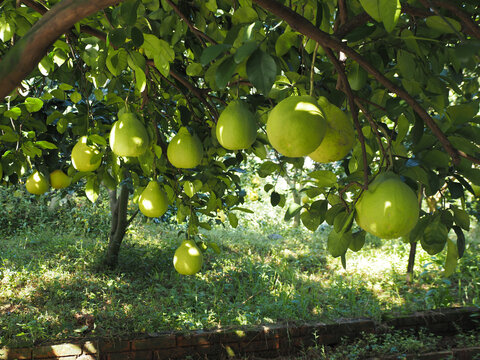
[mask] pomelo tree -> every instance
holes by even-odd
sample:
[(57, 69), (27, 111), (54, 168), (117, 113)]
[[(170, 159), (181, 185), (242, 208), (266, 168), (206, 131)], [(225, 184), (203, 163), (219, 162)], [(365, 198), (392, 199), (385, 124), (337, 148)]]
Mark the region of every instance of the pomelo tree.
[[(136, 200), (151, 181), (158, 182), (179, 222), (188, 221), (188, 238), (209, 225), (205, 218), (224, 210), (234, 228), (238, 222), (236, 212), (244, 210), (238, 171), (250, 155), (265, 159), (257, 171), (261, 177), (284, 173), (286, 163), (302, 168), (306, 156), (320, 147), (326, 132), (326, 123), (335, 124), (335, 114), (341, 111), (339, 127), (352, 126), (344, 133), (350, 145), (353, 128), (356, 136), (350, 149), (337, 149), (347, 156), (330, 165), (309, 173), (302, 187), (309, 200), (286, 210), (286, 219), (299, 214), (303, 225), (314, 232), (324, 221), (333, 226), (328, 241), (329, 252), (345, 262), (347, 250), (359, 251), (372, 224), (355, 223), (356, 204), (379, 174), (394, 177), (402, 190), (429, 204), (402, 230), (394, 233), (411, 243), (412, 260), (418, 243), (431, 254), (447, 251), (446, 273), (451, 273), (465, 249), (464, 231), (471, 225), (463, 203), (474, 185), (480, 185), (479, 152), (479, 100), (480, 10), (476, 0), (451, 1), (441, 0), (287, 0), (189, 0), (6, 0), (0, 1), (0, 139), (3, 184), (15, 183), (37, 172), (46, 176), (56, 170), (64, 170), (75, 182), (84, 181), (86, 195), (95, 202), (101, 185), (109, 188), (112, 213), (112, 227), (106, 263), (114, 267), (127, 224), (127, 202)], [(241, 109), (228, 112), (234, 130), (244, 121), (247, 129), (237, 134), (220, 134), (229, 144), (226, 149), (218, 142), (217, 122), (224, 109), (241, 101)], [(386, 210), (412, 207), (400, 197), (389, 199), (377, 194), (370, 210), (379, 216), (394, 216)], [(92, 152), (88, 166), (76, 169), (71, 151), (79, 141)], [(115, 138), (127, 140), (112, 146), (112, 128), (117, 120), (128, 118), (139, 121)], [(271, 184), (266, 186), (273, 205), (281, 204), (281, 196)], [(251, 114), (255, 117), (257, 136), (252, 140)], [(117, 146), (126, 153), (114, 153)], [(281, 150), (294, 148), (286, 154)]]

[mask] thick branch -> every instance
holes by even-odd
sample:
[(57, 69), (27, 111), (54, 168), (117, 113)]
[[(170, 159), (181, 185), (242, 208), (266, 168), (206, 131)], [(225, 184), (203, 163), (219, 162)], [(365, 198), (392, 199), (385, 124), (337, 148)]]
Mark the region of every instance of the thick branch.
[[(411, 96), (402, 88), (396, 85), (387, 78), (373, 66), (364, 59), (361, 55), (351, 48), (343, 43), (317, 28), (309, 21), (289, 8), (274, 0), (252, 0), (258, 5), (275, 15), (284, 20), (294, 29), (318, 42), (325, 48), (329, 48), (343, 53), (358, 63), (381, 84), (386, 88), (400, 97), (412, 108), (431, 130), (451, 157), (454, 163), (458, 164), (461, 156), (465, 157), (463, 154), (455, 149), (445, 135), (424, 108)], [(475, 163), (480, 164), (480, 160), (475, 158)]]
[(46, 54), (48, 49), (60, 36), (66, 32), (77, 22), (106, 7), (120, 3), (123, 0), (63, 0), (57, 4), (50, 10), (37, 22), (33, 26), (15, 45), (3, 58), (0, 64), (0, 99), (3, 99), (15, 89), (21, 82), (37, 65)]

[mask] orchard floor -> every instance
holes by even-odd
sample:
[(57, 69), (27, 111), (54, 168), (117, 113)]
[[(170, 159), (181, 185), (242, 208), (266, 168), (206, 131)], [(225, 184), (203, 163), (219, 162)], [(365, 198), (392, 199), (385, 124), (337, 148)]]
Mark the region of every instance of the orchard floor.
[[(182, 332), (280, 324), (330, 323), (349, 319), (366, 318), (378, 322), (388, 317), (452, 307), (478, 307), (480, 303), (480, 237), (475, 225), (467, 235), (467, 248), (453, 275), (447, 278), (442, 275), (445, 255), (430, 256), (419, 247), (416, 258), (414, 282), (407, 283), (405, 275), (409, 246), (400, 240), (384, 241), (369, 236), (361, 252), (347, 252), (347, 268), (343, 269), (339, 259), (332, 258), (326, 251), (327, 228), (313, 232), (282, 223), (274, 217), (258, 219), (253, 215), (242, 217), (236, 230), (223, 223), (203, 233), (203, 241), (217, 244), (220, 254), (209, 248), (205, 253), (205, 263), (200, 273), (190, 277), (184, 277), (175, 272), (172, 263), (173, 253), (182, 240), (178, 227), (139, 218), (130, 228), (122, 246), (118, 267), (113, 271), (107, 271), (100, 266), (106, 245), (106, 239), (108, 216), (98, 210), (84, 219), (88, 224), (76, 222), (70, 226), (44, 222), (33, 227), (25, 226), (12, 233), (5, 234), (0, 244), (0, 348), (19, 348), (91, 338), (115, 339), (176, 331)], [(401, 335), (405, 343), (419, 344), (406, 335)], [(428, 345), (428, 336), (424, 336), (420, 342)], [(477, 341), (476, 334), (466, 337)], [(403, 343), (394, 339), (390, 343)]]

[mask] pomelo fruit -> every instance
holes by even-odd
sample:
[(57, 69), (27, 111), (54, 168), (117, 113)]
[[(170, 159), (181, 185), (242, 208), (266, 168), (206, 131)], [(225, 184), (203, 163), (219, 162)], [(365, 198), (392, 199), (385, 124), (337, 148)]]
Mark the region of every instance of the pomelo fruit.
[(326, 131), (327, 125), (323, 114), (319, 108), (315, 99), (310, 96), (290, 96), (277, 104), (269, 114), (266, 127), (268, 139), (273, 148), (283, 155), (289, 157), (300, 157), (305, 156), (311, 153), (319, 146), (323, 139)]
[(358, 225), (367, 232), (383, 239), (394, 239), (407, 234), (413, 229), (417, 222), (419, 217), (419, 208), (417, 196), (413, 190), (400, 179), (400, 177), (392, 173), (382, 173), (375, 178), (368, 188), (361, 196), (356, 205), (356, 213), (355, 218)]
[(42, 174), (38, 171), (35, 171), (27, 178), (26, 183), (26, 188), (28, 192), (32, 194), (39, 195), (43, 194), (48, 191), (49, 187), (49, 184), (47, 178)]
[(159, 217), (163, 215), (166, 211), (168, 207), (168, 200), (167, 196), (165, 192), (157, 181), (152, 180), (148, 183), (147, 187), (143, 190), (139, 197), (138, 202), (140, 211), (147, 217)]
[(82, 172), (87, 172), (96, 170), (100, 166), (101, 162), (100, 151), (95, 146), (87, 144), (87, 136), (82, 136), (75, 145), (72, 150), (71, 157), (72, 163), (75, 169)]
[(319, 147), (308, 156), (313, 160), (320, 163), (326, 163), (341, 160), (350, 152), (354, 144), (355, 138), (355, 134), (353, 126), (346, 113), (328, 101), (325, 97), (321, 97), (318, 102), (320, 107), (324, 112), (325, 118), (327, 122), (327, 127), (325, 135)]
[(175, 268), (177, 272), (183, 275), (193, 275), (198, 272), (201, 268), (203, 264), (203, 255), (201, 251), (193, 240), (184, 240), (180, 246), (176, 250), (174, 255), (173, 262)]
[(219, 117), (216, 127), (216, 138), (223, 147), (229, 150), (233, 150), (248, 149), (255, 141), (257, 128), (254, 115), (243, 102), (239, 100), (235, 100), (230, 103), (222, 112)]
[(51, 186), (55, 189), (60, 189), (68, 187), (70, 185), (72, 178), (65, 174), (62, 170), (58, 169), (50, 173), (50, 182)]
[(137, 157), (143, 154), (147, 149), (149, 141), (148, 133), (143, 124), (134, 113), (124, 113), (119, 116), (119, 118), (113, 125), (110, 134), (109, 142), (112, 150), (117, 156)]
[(167, 148), (167, 155), (168, 159), (173, 166), (177, 168), (193, 168), (200, 164), (203, 157), (203, 146), (199, 138), (195, 135), (191, 135), (186, 127), (181, 127), (177, 133), (170, 142)]

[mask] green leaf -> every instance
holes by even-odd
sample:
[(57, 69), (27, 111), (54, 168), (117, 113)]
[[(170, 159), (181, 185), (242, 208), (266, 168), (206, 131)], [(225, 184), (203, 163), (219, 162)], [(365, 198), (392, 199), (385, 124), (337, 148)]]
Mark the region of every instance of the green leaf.
[(211, 46), (204, 49), (201, 56), (200, 57), (200, 63), (204, 66), (208, 64), (222, 54), (226, 52), (231, 48), (231, 44), (218, 44)]
[(238, 226), (238, 219), (236, 215), (234, 213), (230, 212), (229, 212), (227, 216), (228, 216), (228, 219), (232, 227), (235, 228)]
[(196, 193), (195, 190), (193, 183), (189, 181), (185, 181), (185, 182), (183, 185), (183, 189), (186, 195), (190, 198), (192, 198), (195, 194)]
[(470, 229), (470, 218), (467, 212), (463, 210), (456, 207), (452, 207), (453, 214), (456, 225), (460, 226), (463, 229), (467, 231)]
[(82, 98), (81, 94), (76, 91), (70, 94), (70, 100), (74, 103), (78, 103)]
[(270, 161), (266, 161), (261, 164), (258, 170), (258, 175), (263, 178), (264, 178), (270, 175), (279, 169), (279, 165)]
[(217, 85), (219, 89), (223, 89), (225, 88), (232, 77), (235, 71), (235, 69), (237, 65), (234, 60), (233, 56), (228, 56), (230, 57), (225, 58), (218, 67), (215, 76), (215, 80)]
[(37, 112), (42, 108), (44, 103), (43, 102), (41, 99), (37, 98), (27, 97), (25, 100), (25, 106), (28, 112), (32, 113)]
[(410, 79), (414, 79), (415, 77), (416, 63), (415, 58), (411, 53), (404, 50), (398, 50), (397, 53), (397, 63), (400, 73), (401, 74), (403, 78)]
[(299, 37), (298, 33), (294, 32), (285, 32), (279, 36), (275, 44), (275, 49), (276, 55), (280, 57), (288, 53), (291, 48), (297, 46), (298, 40), (299, 42)]
[(365, 11), (369, 15), (375, 20), (378, 22), (382, 22), (382, 19), (380, 13), (380, 0), (360, 0), (360, 2), (362, 6)]
[(426, 25), (430, 28), (441, 33), (448, 34), (459, 32), (461, 31), (461, 24), (457, 20), (444, 16), (440, 16), (434, 15), (436, 16), (431, 16), (426, 18)]
[(131, 26), (135, 25), (137, 18), (137, 12), (140, 1), (134, 0), (130, 0), (123, 2), (120, 9), (120, 14), (123, 20), (127, 25)]
[(447, 239), (447, 254), (445, 262), (445, 270), (444, 275), (447, 277), (453, 274), (455, 270), (459, 256), (457, 246), (451, 239)]
[(187, 66), (186, 70), (186, 74), (190, 76), (198, 76), (202, 74), (203, 70), (203, 68), (201, 64), (199, 63), (191, 63)]
[(115, 47), (119, 47), (123, 45), (125, 43), (127, 36), (126, 32), (123, 28), (119, 28), (113, 30), (108, 33), (108, 39), (111, 44)]
[(14, 107), (9, 110), (5, 111), (3, 115), (8, 118), (12, 118), (13, 120), (17, 120), (18, 118), (21, 114), (22, 113), (20, 108), (18, 107)]
[(299, 204), (293, 203), (287, 208), (284, 218), (284, 220), (287, 221), (291, 219), (297, 215), (299, 213), (303, 206)]
[(96, 176), (90, 176), (87, 180), (87, 182), (85, 188), (85, 192), (88, 199), (93, 203), (98, 199), (99, 193), (99, 185)]
[(103, 146), (107, 146), (107, 142), (105, 138), (102, 136), (98, 134), (92, 134), (88, 136), (88, 140), (92, 142), (93, 143)]
[(270, 198), (270, 202), (272, 206), (277, 206), (280, 202), (281, 198), (280, 194), (274, 191), (271, 194)]
[(131, 30), (131, 35), (132, 43), (135, 48), (139, 48), (144, 42), (144, 37), (142, 32), (139, 28), (135, 27), (132, 27)]
[(311, 172), (307, 175), (310, 177), (316, 179), (316, 185), (321, 188), (322, 187), (329, 187), (334, 186), (337, 182), (337, 178), (335, 174), (332, 171), (328, 170), (317, 170), (312, 172)]
[(467, 104), (462, 104), (449, 106), (446, 110), (447, 113), (455, 125), (459, 125), (467, 123), (472, 121), (475, 116), (478, 112), (479, 106), (478, 102), (473, 101)]
[(362, 230), (363, 231), (358, 231), (354, 233), (353, 232), (352, 240), (349, 245), (349, 249), (355, 252), (357, 252), (362, 249), (365, 243), (366, 232)]
[(400, 0), (380, 0), (380, 15), (382, 19), (385, 28), (387, 32), (392, 32), (396, 25), (400, 16), (401, 12), (401, 5)]
[(144, 71), (141, 68), (137, 67), (134, 69), (135, 73), (136, 87), (139, 92), (141, 93), (145, 91), (147, 84), (146, 79), (146, 75)]
[(344, 255), (348, 249), (349, 246), (353, 238), (351, 232), (343, 233), (338, 233), (333, 229), (329, 234), (327, 242), (327, 249), (330, 254), (334, 257), (338, 257)]
[(234, 55), (234, 59), (237, 64), (239, 64), (249, 57), (257, 48), (258, 46), (256, 42), (257, 41), (248, 41), (238, 48)]
[(232, 17), (232, 23), (235, 25), (240, 24), (251, 23), (257, 20), (258, 19), (258, 15), (256, 11), (253, 8), (249, 7), (239, 7), (234, 13)]
[(440, 221), (440, 217), (436, 217), (434, 221), (428, 224), (425, 229), (421, 242), (422, 247), (425, 251), (431, 255), (434, 255), (442, 251), (445, 246), (447, 240), (448, 234), (448, 228)]
[(214, 13), (215, 13), (217, 9), (217, 5), (216, 0), (209, 0), (205, 2), (205, 5), (208, 10)]
[(274, 59), (270, 55), (263, 51), (258, 48), (249, 58), (246, 65), (246, 69), (248, 78), (259, 92), (265, 95), (268, 95), (275, 81), (277, 70), (276, 64)]
[(41, 148), (44, 149), (57, 149), (58, 147), (54, 144), (50, 142), (46, 141), (38, 141), (34, 143), (36, 146)]

